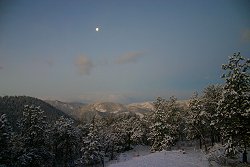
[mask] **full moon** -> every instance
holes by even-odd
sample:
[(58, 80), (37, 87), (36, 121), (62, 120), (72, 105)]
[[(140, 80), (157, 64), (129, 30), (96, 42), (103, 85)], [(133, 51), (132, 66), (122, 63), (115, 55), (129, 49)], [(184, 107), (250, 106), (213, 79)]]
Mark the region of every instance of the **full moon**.
[(97, 28), (96, 26), (96, 32), (100, 31), (99, 30), (98, 26)]

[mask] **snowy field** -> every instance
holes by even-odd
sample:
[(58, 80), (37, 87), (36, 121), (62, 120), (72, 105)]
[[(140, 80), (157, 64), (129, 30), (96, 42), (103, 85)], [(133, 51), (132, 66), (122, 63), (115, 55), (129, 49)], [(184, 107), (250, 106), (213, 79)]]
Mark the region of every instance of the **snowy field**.
[(120, 155), (117, 160), (113, 161), (112, 160), (108, 166), (109, 167), (209, 167), (208, 162), (204, 154), (199, 150), (195, 150), (192, 148), (188, 148), (183, 151), (181, 150), (165, 151), (150, 153), (148, 148), (146, 147), (140, 146), (136, 148), (135, 149), (125, 153), (120, 154)]

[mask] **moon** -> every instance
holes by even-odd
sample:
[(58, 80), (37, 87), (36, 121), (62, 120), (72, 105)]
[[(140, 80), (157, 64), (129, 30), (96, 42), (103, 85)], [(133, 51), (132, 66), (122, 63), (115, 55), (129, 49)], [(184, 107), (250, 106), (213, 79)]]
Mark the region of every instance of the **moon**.
[(96, 27), (95, 31), (96, 30), (97, 33), (99, 31), (99, 27)]

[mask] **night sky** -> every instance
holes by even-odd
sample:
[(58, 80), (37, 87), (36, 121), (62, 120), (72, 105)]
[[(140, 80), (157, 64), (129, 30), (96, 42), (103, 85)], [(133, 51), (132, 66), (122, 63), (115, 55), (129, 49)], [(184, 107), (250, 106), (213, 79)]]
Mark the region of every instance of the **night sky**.
[[(26, 95), (46, 99), (55, 99), (65, 101), (75, 101), (84, 102), (107, 101), (126, 103), (154, 100), (157, 96), (168, 97), (174, 95), (179, 99), (187, 99), (196, 91), (200, 91), (210, 84), (223, 83), (221, 65), (228, 62), (228, 57), (239, 51), (246, 57), (250, 58), (250, 2), (246, 0), (199, 0), (195, 1), (173, 0), (71, 0), (0, 0), (0, 96), (9, 95)], [(98, 26), (99, 32), (95, 31)]]

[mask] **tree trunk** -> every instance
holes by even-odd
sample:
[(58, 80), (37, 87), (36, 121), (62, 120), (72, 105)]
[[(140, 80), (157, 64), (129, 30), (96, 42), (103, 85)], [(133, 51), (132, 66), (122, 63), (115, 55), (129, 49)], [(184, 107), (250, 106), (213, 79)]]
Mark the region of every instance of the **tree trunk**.
[(243, 153), (243, 163), (247, 163), (247, 153), (246, 148)]
[(111, 148), (112, 147), (111, 151), (111, 155), (110, 159), (113, 160), (114, 158), (114, 146), (112, 144)]
[(211, 133), (211, 138), (210, 136), (211, 140), (211, 145), (214, 146), (215, 140), (214, 130), (212, 128)]
[(102, 167), (104, 167), (104, 157), (102, 155), (101, 160)]
[(207, 147), (205, 139), (203, 139), (203, 143), (205, 148), (206, 153), (207, 151)]
[(128, 137), (127, 144), (127, 148), (125, 148), (126, 151), (130, 150), (131, 146), (131, 133), (129, 132), (127, 136)]
[(201, 136), (199, 139), (200, 149), (202, 149), (202, 141)]
[(247, 146), (245, 141), (244, 144), (245, 149), (244, 147), (243, 158), (243, 163), (247, 163)]

